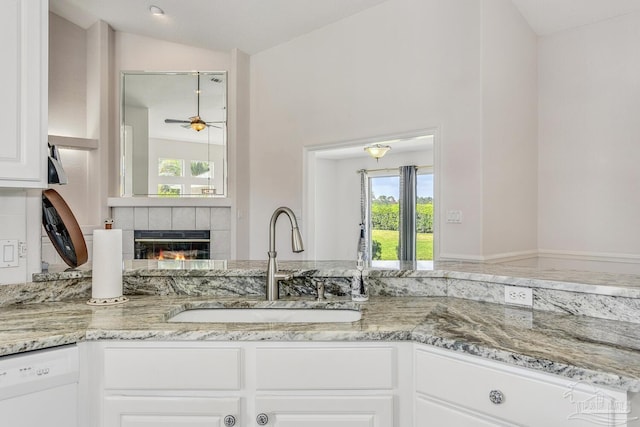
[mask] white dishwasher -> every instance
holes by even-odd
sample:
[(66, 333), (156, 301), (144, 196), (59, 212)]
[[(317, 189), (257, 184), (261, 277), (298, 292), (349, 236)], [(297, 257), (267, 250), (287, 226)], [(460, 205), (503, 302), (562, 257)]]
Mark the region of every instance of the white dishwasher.
[(0, 425), (10, 427), (77, 427), (78, 401), (78, 384), (79, 370), (78, 349), (75, 345), (0, 357)]

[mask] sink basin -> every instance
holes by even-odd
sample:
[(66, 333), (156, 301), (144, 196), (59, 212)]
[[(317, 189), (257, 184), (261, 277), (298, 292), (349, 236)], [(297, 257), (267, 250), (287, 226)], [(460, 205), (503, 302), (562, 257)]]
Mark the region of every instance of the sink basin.
[(226, 323), (305, 323), (316, 322), (321, 323), (330, 322), (353, 322), (361, 319), (361, 312), (353, 309), (320, 309), (298, 308), (249, 308), (245, 309), (237, 308), (199, 308), (185, 310), (169, 318), (168, 322), (193, 322)]

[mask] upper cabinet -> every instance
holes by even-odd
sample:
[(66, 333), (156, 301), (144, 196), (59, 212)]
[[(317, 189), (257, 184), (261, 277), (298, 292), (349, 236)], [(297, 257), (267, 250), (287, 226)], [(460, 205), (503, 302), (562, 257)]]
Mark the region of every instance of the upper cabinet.
[(0, 187), (37, 188), (45, 188), (47, 184), (46, 166), (47, 162), (48, 66), (48, 0), (3, 0), (0, 18), (0, 51), (3, 61), (0, 71), (0, 91), (3, 95), (0, 99), (0, 127), (2, 134), (0, 145)]

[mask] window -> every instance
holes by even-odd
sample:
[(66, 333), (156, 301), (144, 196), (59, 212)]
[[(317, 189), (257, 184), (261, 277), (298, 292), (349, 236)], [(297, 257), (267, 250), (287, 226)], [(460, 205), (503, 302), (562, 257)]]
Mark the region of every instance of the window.
[(171, 197), (172, 196), (178, 196), (182, 194), (182, 186), (178, 184), (158, 184), (158, 195)]
[(158, 161), (158, 176), (164, 176), (179, 177), (183, 176), (183, 160), (177, 159), (173, 159), (160, 158)]
[[(158, 175), (157, 194), (161, 196), (179, 196), (184, 194), (209, 196), (217, 194), (216, 188), (211, 184), (214, 173), (214, 162), (203, 160), (193, 160), (162, 158), (158, 158)], [(185, 163), (188, 165), (185, 169)]]
[[(400, 260), (399, 253), (401, 241), (400, 226), (400, 209), (401, 201), (399, 172), (386, 172), (382, 175), (373, 176), (369, 177), (370, 239), (370, 259), (374, 260), (395, 261)], [(416, 182), (415, 218), (411, 232), (415, 235), (416, 261), (433, 260), (433, 174), (430, 169), (424, 168), (417, 171)]]
[(191, 176), (199, 178), (211, 178), (213, 175), (213, 162), (195, 160), (191, 160), (190, 165)]
[(371, 233), (371, 260), (398, 260), (399, 236), (399, 205), (398, 200), (399, 194), (399, 176), (381, 176), (369, 178), (371, 223), (370, 227)]
[(416, 260), (420, 261), (425, 260), (433, 260), (433, 174), (431, 171), (422, 173), (418, 170), (417, 180), (416, 203)]

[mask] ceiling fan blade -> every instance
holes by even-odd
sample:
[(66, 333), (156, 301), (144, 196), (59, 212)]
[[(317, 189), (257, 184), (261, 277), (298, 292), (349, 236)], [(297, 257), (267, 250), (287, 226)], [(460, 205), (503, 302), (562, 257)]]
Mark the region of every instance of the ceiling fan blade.
[(169, 119), (165, 119), (164, 122), (169, 124), (174, 123), (191, 123), (190, 121), (186, 120)]

